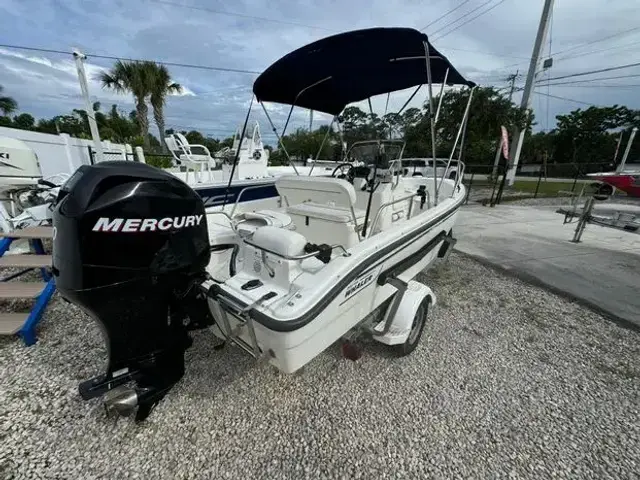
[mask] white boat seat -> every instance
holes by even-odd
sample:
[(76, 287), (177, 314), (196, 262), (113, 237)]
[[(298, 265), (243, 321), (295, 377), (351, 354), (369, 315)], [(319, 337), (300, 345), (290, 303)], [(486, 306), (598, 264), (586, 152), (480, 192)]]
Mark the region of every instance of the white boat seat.
[(294, 228), (293, 222), (291, 217), (285, 213), (269, 210), (261, 210), (256, 212), (245, 212), (235, 217), (237, 224), (237, 228), (239, 233), (244, 236), (254, 232), (260, 227), (269, 226), (286, 229), (290, 230)]
[[(291, 206), (287, 208), (287, 213), (297, 215), (324, 220), (337, 223), (353, 223), (353, 216), (350, 209), (343, 207), (326, 204), (319, 204), (312, 202), (309, 202)], [(359, 225), (364, 220), (365, 210), (354, 209), (355, 216)]]
[(307, 242), (306, 238), (302, 235), (296, 232), (272, 226), (265, 226), (257, 229), (254, 234), (251, 241), (254, 244), (283, 256), (297, 256), (305, 253), (305, 246)]
[(276, 188), (279, 194), (286, 199), (286, 203), (290, 206), (308, 202), (320, 204), (331, 203), (334, 205), (348, 208), (356, 203), (356, 193), (354, 187), (346, 180), (330, 177), (306, 176), (297, 176), (285, 175), (278, 178), (275, 183)]

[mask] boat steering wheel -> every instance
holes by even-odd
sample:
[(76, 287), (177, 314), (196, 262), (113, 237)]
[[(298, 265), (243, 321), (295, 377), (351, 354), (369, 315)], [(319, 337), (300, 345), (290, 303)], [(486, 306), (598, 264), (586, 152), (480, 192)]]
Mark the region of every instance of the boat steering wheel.
[(354, 168), (352, 164), (347, 162), (348, 163), (342, 163), (335, 167), (330, 177), (345, 179), (350, 183), (354, 184), (353, 183), (355, 176)]

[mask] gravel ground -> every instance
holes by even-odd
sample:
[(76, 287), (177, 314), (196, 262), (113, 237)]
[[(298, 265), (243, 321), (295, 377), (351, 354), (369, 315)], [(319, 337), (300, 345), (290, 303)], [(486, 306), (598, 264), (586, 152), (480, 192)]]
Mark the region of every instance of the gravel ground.
[(595, 313), (552, 294), (503, 275), (455, 253), (447, 264), (437, 267), (425, 277), (440, 299), (419, 348), (409, 357), (395, 359), (383, 345), (367, 342), (364, 355), (357, 363), (341, 359), (335, 345), (296, 375), (279, 374), (267, 365), (260, 366), (233, 348), (214, 352), (212, 335), (207, 331), (198, 332), (187, 359), (187, 374), (144, 423), (137, 425), (130, 419), (107, 420), (98, 401), (82, 402), (76, 383), (97, 373), (105, 357), (98, 328), (77, 309), (56, 299), (42, 324), (38, 346), (26, 349), (18, 340), (0, 339), (0, 479), (169, 478), (271, 478), (573, 478), (637, 478), (640, 471), (640, 334), (616, 326)]
[[(532, 206), (563, 206), (568, 207), (571, 203), (571, 197), (547, 197), (545, 198), (541, 198), (533, 199), (535, 198), (509, 201), (507, 205)], [(640, 201), (638, 199), (625, 197), (614, 197), (606, 201), (599, 201), (598, 205), (619, 204), (640, 205)], [(579, 204), (578, 210), (581, 210), (582, 206), (584, 205), (585, 199), (583, 199)]]

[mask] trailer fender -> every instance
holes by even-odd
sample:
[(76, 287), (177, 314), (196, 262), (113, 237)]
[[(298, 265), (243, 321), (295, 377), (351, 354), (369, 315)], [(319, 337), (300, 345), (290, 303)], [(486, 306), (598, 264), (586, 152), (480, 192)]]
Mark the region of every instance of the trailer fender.
[[(373, 335), (374, 339), (382, 343), (389, 345), (397, 345), (406, 342), (409, 335), (414, 318), (419, 307), (425, 298), (428, 298), (429, 306), (435, 305), (436, 301), (436, 296), (430, 288), (423, 284), (414, 280), (408, 282), (407, 289), (403, 296), (398, 308), (393, 318), (389, 331), (384, 335)], [(386, 312), (382, 320), (373, 330), (382, 331), (386, 319), (389, 312)]]

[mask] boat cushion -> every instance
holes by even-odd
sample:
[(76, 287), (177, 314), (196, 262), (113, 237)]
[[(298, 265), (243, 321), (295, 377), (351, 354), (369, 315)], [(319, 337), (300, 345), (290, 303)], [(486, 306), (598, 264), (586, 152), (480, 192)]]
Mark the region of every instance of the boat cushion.
[(260, 220), (264, 221), (266, 225), (270, 226), (274, 226), (284, 228), (289, 228), (292, 222), (291, 217), (285, 213), (269, 210), (262, 210), (255, 212), (243, 212), (244, 217), (248, 220)]
[(265, 226), (257, 229), (253, 235), (252, 242), (257, 245), (283, 256), (294, 256), (301, 255), (305, 253), (304, 249), (307, 242), (306, 238), (302, 235), (296, 232), (272, 226)]
[[(332, 205), (324, 205), (310, 202), (309, 202), (291, 206), (287, 208), (287, 213), (297, 215), (324, 220), (337, 223), (348, 223), (353, 222), (353, 217), (350, 208)], [(359, 225), (364, 218), (366, 211), (358, 209), (354, 209), (354, 212)]]
[(350, 183), (345, 180), (331, 177), (307, 176), (299, 176), (283, 175), (277, 179), (275, 183), (278, 193), (287, 199), (287, 203), (291, 206), (307, 202), (321, 203), (326, 203), (330, 202), (336, 205), (347, 208), (354, 205), (356, 201), (356, 193), (354, 187)]

